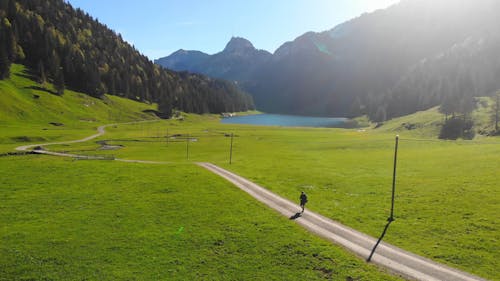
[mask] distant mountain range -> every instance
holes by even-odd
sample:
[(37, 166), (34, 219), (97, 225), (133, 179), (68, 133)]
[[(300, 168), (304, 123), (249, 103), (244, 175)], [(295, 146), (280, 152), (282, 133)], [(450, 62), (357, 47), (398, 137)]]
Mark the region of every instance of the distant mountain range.
[(199, 51), (193, 51), (179, 50), (167, 57), (161, 58), (155, 61), (155, 63), (170, 69), (177, 69), (182, 71), (186, 71), (205, 74), (209, 76), (242, 82), (253, 78), (253, 72), (271, 59), (272, 54), (266, 51), (255, 49), (251, 42), (243, 38), (233, 36), (223, 51), (213, 55), (209, 55)]
[[(269, 112), (332, 116), (351, 116), (367, 114), (374, 120), (381, 120), (410, 113), (446, 103), (451, 99), (463, 101), (475, 96), (490, 95), (500, 88), (500, 18), (500, 0), (404, 0), (386, 9), (363, 15), (320, 33), (308, 32), (290, 42), (286, 42), (272, 54), (255, 48), (248, 40), (241, 38), (232, 38), (223, 51), (212, 56), (200, 52), (180, 50), (154, 62), (172, 70), (196, 72), (219, 78), (234, 80), (253, 96), (258, 109)], [(457, 102), (450, 112), (459, 112), (466, 107)]]

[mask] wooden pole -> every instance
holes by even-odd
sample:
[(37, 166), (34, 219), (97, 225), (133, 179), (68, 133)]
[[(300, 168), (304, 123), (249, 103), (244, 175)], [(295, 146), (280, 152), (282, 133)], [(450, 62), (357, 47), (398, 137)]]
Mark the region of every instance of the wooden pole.
[(391, 207), (391, 211), (390, 216), (388, 219), (389, 222), (394, 221), (394, 215), (393, 217), (394, 212), (394, 208), (395, 192), (396, 175), (397, 159), (398, 146), (399, 136), (397, 135), (395, 139), (395, 149), (394, 158), (393, 175), (392, 188)]
[(230, 148), (230, 157), (229, 164), (232, 164), (232, 158), (233, 142), (233, 133), (231, 133), (231, 137)]
[(169, 144), (169, 131), (167, 127), (166, 138), (167, 148)]
[(497, 93), (496, 98), (496, 105), (495, 122), (495, 130), (497, 133), (499, 129), (498, 126), (499, 115), (500, 105), (500, 93)]
[(189, 160), (189, 134), (187, 134), (186, 143), (186, 159)]

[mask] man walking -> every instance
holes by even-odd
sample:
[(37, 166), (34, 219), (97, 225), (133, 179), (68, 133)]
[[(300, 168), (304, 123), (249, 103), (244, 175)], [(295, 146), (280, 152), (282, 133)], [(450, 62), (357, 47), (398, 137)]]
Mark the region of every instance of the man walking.
[(305, 205), (308, 201), (307, 196), (302, 190), (300, 197), (300, 205), (302, 209), (301, 214), (302, 212), (303, 214)]

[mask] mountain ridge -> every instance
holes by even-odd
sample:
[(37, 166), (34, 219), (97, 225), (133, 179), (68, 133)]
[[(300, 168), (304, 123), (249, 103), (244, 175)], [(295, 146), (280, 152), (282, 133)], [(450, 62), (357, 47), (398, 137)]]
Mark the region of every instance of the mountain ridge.
[(155, 60), (154, 62), (166, 68), (176, 69), (180, 71), (186, 71), (205, 74), (211, 77), (238, 81), (239, 84), (245, 84), (249, 78), (253, 75), (253, 72), (272, 56), (268, 51), (256, 49), (250, 41), (241, 37), (232, 37), (223, 50), (217, 53), (210, 55), (197, 51), (185, 51), (181, 49), (173, 53), (169, 56)]
[[(494, 12), (500, 10), (499, 1), (489, 0), (463, 0), (457, 1), (445, 0), (437, 2), (429, 0), (404, 0), (387, 8), (362, 15), (321, 32), (307, 32), (281, 45), (272, 55), (257, 63), (251, 62), (245, 66), (253, 71), (246, 71), (243, 76), (240, 68), (233, 66), (215, 76), (235, 80), (248, 92), (252, 94), (258, 109), (267, 112), (330, 116), (356, 116), (362, 114), (368, 114), (372, 120), (379, 121), (439, 105), (446, 99), (442, 91), (431, 103), (404, 104), (405, 110), (393, 110), (391, 105), (401, 98), (392, 91), (400, 81), (411, 72), (420, 61), (431, 58), (442, 53), (472, 36), (500, 33), (500, 24)], [(214, 76), (213, 67), (225, 68), (225, 65), (214, 65), (208, 60), (194, 71)], [(490, 91), (468, 95), (491, 95)], [(480, 84), (473, 87), (486, 88)], [(473, 83), (492, 83), (477, 81)]]

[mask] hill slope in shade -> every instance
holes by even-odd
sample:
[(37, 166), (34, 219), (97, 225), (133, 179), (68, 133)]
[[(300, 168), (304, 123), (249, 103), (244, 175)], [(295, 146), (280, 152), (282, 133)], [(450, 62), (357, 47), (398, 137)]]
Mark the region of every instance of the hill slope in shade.
[(116, 33), (80, 9), (75, 9), (63, 0), (46, 1), (34, 0), (4, 0), (0, 4), (0, 79), (8, 77), (10, 64), (14, 61), (31, 67), (40, 81), (55, 81), (59, 94), (63, 94), (64, 86), (95, 97), (100, 97), (107, 93), (141, 101), (156, 102), (164, 116), (169, 116), (173, 109), (199, 113), (217, 113), (231, 111), (243, 111), (254, 108), (251, 96), (243, 92), (232, 82), (209, 78), (200, 74), (178, 73), (160, 68), (125, 41)]

